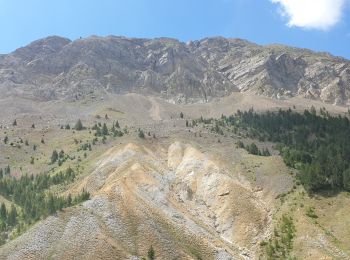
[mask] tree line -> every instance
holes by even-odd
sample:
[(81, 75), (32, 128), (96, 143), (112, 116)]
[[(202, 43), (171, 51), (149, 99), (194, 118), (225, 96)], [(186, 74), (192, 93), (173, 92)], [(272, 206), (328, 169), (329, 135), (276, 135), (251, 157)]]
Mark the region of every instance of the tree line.
[[(8, 233), (15, 227), (20, 230), (22, 226), (27, 226), (60, 210), (80, 203), (90, 198), (90, 193), (84, 190), (74, 198), (70, 194), (66, 197), (54, 195), (50, 190), (52, 186), (60, 184), (67, 184), (73, 182), (76, 176), (74, 172), (70, 167), (63, 172), (60, 172), (54, 175), (43, 173), (36, 176), (30, 175), (24, 175), (17, 179), (10, 177), (3, 177), (0, 181), (0, 195), (1, 195), (13, 203), (10, 209), (3, 203), (0, 207), (0, 243), (5, 240)], [(19, 213), (14, 205), (18, 205), (20, 208)]]
[[(257, 113), (252, 109), (243, 112), (238, 110), (234, 115), (227, 116), (223, 116), (219, 119), (202, 119), (196, 120), (200, 123), (209, 124), (215, 123), (216, 130), (220, 132), (221, 126), (235, 130), (242, 129), (248, 137), (258, 140), (262, 142), (267, 141), (277, 143), (277, 148), (288, 166), (299, 169), (300, 174), (297, 176), (308, 191), (312, 192), (316, 192), (324, 190), (343, 190), (350, 191), (350, 122), (348, 117), (339, 115), (333, 116), (323, 108), (317, 113), (316, 109), (313, 106), (310, 110), (306, 110), (302, 113), (295, 112), (290, 109), (274, 112), (268, 111), (264, 113)], [(248, 149), (253, 153), (258, 153), (255, 146), (250, 145)]]

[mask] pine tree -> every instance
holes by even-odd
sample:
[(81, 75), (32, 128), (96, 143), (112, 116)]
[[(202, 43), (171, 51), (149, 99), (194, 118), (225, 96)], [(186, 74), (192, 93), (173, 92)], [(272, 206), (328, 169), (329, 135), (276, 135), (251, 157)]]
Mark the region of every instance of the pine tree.
[(72, 198), (70, 193), (67, 198), (67, 205), (68, 207), (71, 206), (72, 202)]
[(80, 119), (79, 118), (74, 128), (75, 130), (80, 131), (84, 129), (83, 125)]
[(7, 211), (6, 206), (3, 202), (0, 207), (0, 219), (3, 219), (1, 220), (6, 221), (7, 217)]
[(17, 222), (17, 212), (16, 208), (12, 203), (10, 211), (8, 214), (8, 222), (9, 226), (15, 226)]
[(252, 143), (249, 147), (249, 153), (250, 153), (254, 155), (259, 155), (259, 150), (255, 143)]
[(9, 164), (5, 169), (4, 172), (5, 175), (10, 175), (11, 171)]
[(62, 158), (60, 159), (64, 158), (64, 154), (65, 154), (63, 150), (61, 150), (59, 154), (59, 158)]
[(55, 202), (54, 197), (52, 193), (49, 193), (48, 198), (48, 200), (47, 205), (49, 214), (52, 214), (56, 212)]
[(54, 150), (51, 157), (51, 163), (53, 164), (58, 160), (59, 156), (56, 150)]
[(147, 255), (149, 260), (154, 260), (155, 258), (155, 252), (152, 245), (151, 246), (148, 251)]
[(139, 138), (144, 139), (145, 137), (144, 132), (140, 129), (139, 128), (138, 134)]
[(102, 129), (102, 135), (104, 135), (104, 136), (109, 134), (108, 129), (105, 123), (104, 122)]

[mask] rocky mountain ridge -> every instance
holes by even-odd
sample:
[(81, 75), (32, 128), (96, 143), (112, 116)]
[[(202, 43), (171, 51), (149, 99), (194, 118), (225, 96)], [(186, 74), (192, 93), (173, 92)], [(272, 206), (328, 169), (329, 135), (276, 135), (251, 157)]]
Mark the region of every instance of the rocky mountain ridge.
[(278, 98), (287, 98), (293, 96), (300, 96), (342, 105), (348, 104), (350, 97), (350, 61), (339, 57), (334, 57), (326, 53), (317, 53), (309, 50), (293, 48), (279, 45), (260, 46), (241, 39), (211, 38), (185, 43), (170, 38), (141, 39), (111, 36), (105, 37), (94, 36), (73, 41), (56, 36), (52, 36), (34, 42), (9, 54), (0, 56), (0, 88), (4, 96), (13, 95), (49, 100), (63, 98), (73, 100), (88, 96), (98, 98), (101, 94), (135, 92), (159, 95), (174, 102), (202, 101), (206, 102), (215, 97), (225, 96), (237, 91), (246, 92)]

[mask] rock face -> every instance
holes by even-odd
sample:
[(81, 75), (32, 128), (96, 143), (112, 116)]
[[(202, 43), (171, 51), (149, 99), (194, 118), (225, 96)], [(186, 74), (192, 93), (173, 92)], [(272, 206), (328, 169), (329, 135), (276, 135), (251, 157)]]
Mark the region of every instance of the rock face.
[(257, 259), (260, 248), (259, 244), (271, 231), (271, 205), (255, 193), (250, 186), (242, 183), (232, 174), (192, 146), (175, 142), (167, 149), (151, 149), (131, 143), (122, 148), (113, 148), (105, 153), (97, 163), (95, 170), (78, 184), (77, 190), (84, 188), (92, 192), (92, 199), (79, 206), (68, 209), (39, 223), (21, 237), (6, 244), (0, 251), (0, 259), (138, 259), (147, 255), (147, 251), (152, 244), (156, 250), (158, 259)]
[(161, 95), (176, 102), (189, 101), (206, 101), (213, 97), (225, 96), (234, 91), (251, 92), (278, 98), (298, 95), (337, 104), (348, 104), (350, 96), (350, 61), (323, 53), (317, 53), (306, 50), (277, 45), (269, 46), (261, 46), (239, 39), (211, 38), (190, 42), (186, 44), (174, 39), (163, 38), (153, 39), (138, 39), (112, 36), (104, 37), (91, 37), (73, 41), (55, 36), (36, 41), (7, 55), (0, 55), (0, 89), (4, 95), (17, 95), (48, 99), (66, 98), (75, 99), (90, 95), (94, 97), (102, 93), (136, 92)]

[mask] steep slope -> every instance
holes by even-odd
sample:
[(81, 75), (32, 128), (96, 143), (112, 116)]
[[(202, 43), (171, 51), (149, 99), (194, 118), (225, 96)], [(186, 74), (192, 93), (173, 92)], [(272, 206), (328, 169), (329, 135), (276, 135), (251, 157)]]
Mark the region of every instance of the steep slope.
[(214, 69), (220, 72), (242, 91), (251, 91), (255, 93), (262, 94), (275, 97), (299, 95), (310, 98), (320, 99), (325, 102), (348, 103), (350, 82), (349, 79), (350, 71), (349, 62), (343, 59), (334, 57), (325, 53), (315, 53), (308, 50), (287, 47), (278, 45), (261, 47), (242, 40), (229, 40), (222, 38), (210, 38), (190, 44), (192, 50), (209, 62), (210, 66)]
[[(136, 94), (118, 95), (112, 94), (102, 101), (81, 100), (77, 102), (56, 101), (40, 102), (17, 98), (1, 99), (0, 106), (6, 112), (0, 115), (2, 124), (1, 141), (7, 135), (10, 141), (7, 145), (1, 142), (0, 169), (10, 165), (14, 178), (24, 174), (47, 172), (53, 175), (70, 167), (77, 173), (75, 181), (53, 186), (48, 190), (65, 198), (69, 193), (74, 197), (84, 189), (91, 191), (91, 199), (78, 206), (67, 208), (36, 223), (19, 226), (21, 231), (10, 233), (9, 238), (0, 248), (0, 259), (143, 259), (152, 244), (159, 259), (265, 259), (265, 250), (280, 232), (274, 232), (281, 224), (281, 215), (291, 216), (296, 229), (291, 254), (299, 259), (350, 259), (349, 193), (329, 196), (309, 196), (283, 161), (273, 148), (274, 144), (244, 137), (241, 133), (227, 132), (221, 135), (202, 125), (186, 127), (186, 121), (203, 117), (220, 117), (238, 109), (246, 110), (253, 106), (256, 111), (287, 109), (294, 106), (300, 111), (313, 104), (318, 111), (324, 104), (316, 101), (306, 101), (299, 98), (280, 100), (243, 93), (235, 93), (229, 97), (202, 104), (172, 104), (160, 98)], [(92, 143), (96, 132), (91, 130), (92, 125), (106, 123), (109, 129), (118, 120), (122, 129), (127, 128), (129, 133), (122, 137), (109, 135), (105, 141), (100, 137), (91, 151), (82, 149), (85, 143)], [(237, 149), (235, 145), (240, 139), (248, 144), (255, 141), (259, 148), (267, 148), (275, 155), (267, 157), (250, 155), (243, 149)], [(49, 161), (53, 150), (63, 151), (73, 159), (65, 162), (60, 166)], [(80, 117), (87, 130), (79, 131), (61, 129), (67, 124), (74, 125)], [(331, 113), (347, 114), (346, 108), (325, 104)], [(0, 200), (9, 206), (13, 202), (9, 196)], [(139, 127), (145, 132), (145, 139), (137, 137)], [(309, 208), (313, 210), (317, 218), (308, 214)], [(184, 113), (184, 119), (179, 117), (180, 112)], [(18, 126), (12, 125), (15, 118)], [(28, 139), (29, 146), (23, 144)], [(44, 136), (45, 144), (40, 143)], [(36, 158), (32, 165), (31, 158)]]
[(260, 46), (240, 39), (208, 38), (186, 44), (173, 39), (163, 38), (149, 40), (110, 36), (106, 37), (93, 37), (72, 41), (58, 37), (50, 37), (37, 41), (10, 54), (0, 56), (0, 87), (5, 95), (16, 95), (48, 99), (64, 98), (77, 99), (86, 96), (95, 98), (107, 93), (136, 92), (161, 95), (176, 102), (197, 101), (206, 101), (214, 97), (224, 96), (236, 91), (246, 91), (278, 98), (298, 95), (337, 104), (347, 104), (350, 96), (350, 61), (323, 53), (316, 53), (306, 50), (280, 46)]
[(103, 155), (97, 163), (94, 171), (74, 187), (73, 192), (84, 188), (92, 192), (93, 198), (81, 206), (68, 209), (56, 216), (50, 217), (19, 238), (7, 244), (1, 249), (0, 258), (15, 259), (71, 259), (75, 258), (96, 259), (136, 259), (147, 254), (148, 249), (152, 244), (160, 259), (233, 259), (256, 258), (259, 252), (259, 242), (265, 238), (271, 230), (271, 206), (268, 201), (263, 199), (246, 183), (240, 182), (237, 173), (232, 174), (224, 167), (220, 166), (198, 150), (188, 145), (177, 143), (172, 144), (167, 151), (160, 147), (149, 147), (129, 144), (121, 148), (113, 148)]

